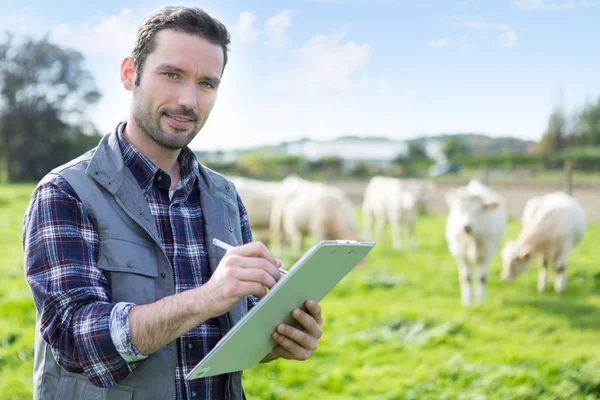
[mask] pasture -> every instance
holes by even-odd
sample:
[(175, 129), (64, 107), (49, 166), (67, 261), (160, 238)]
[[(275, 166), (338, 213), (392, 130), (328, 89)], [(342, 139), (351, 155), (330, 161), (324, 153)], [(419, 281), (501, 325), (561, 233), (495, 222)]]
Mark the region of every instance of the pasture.
[[(306, 362), (274, 361), (245, 372), (244, 381), (249, 399), (600, 399), (600, 340), (600, 250), (596, 247), (600, 233), (600, 224), (591, 223), (581, 246), (573, 252), (567, 274), (567, 290), (559, 295), (551, 291), (537, 294), (535, 265), (516, 281), (508, 283), (499, 280), (500, 258), (497, 254), (491, 267), (487, 302), (465, 309), (460, 304), (457, 271), (444, 243), (444, 214), (432, 214), (417, 220), (418, 250), (393, 252), (389, 242), (376, 246), (363, 265), (350, 273), (321, 303), (324, 311), (324, 334), (317, 352)], [(24, 278), (21, 245), (22, 219), (33, 185), (0, 185), (0, 399), (31, 399), (35, 309)], [(515, 237), (519, 229), (518, 223), (512, 219), (505, 240)]]

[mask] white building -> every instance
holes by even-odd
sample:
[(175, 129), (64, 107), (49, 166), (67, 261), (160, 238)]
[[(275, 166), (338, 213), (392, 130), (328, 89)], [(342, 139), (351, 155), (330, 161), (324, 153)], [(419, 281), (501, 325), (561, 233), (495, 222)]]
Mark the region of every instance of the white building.
[(400, 155), (406, 155), (408, 151), (408, 145), (403, 141), (381, 138), (367, 138), (345, 137), (332, 140), (321, 141), (307, 140), (287, 144), (285, 151), (288, 154), (301, 156), (309, 160), (314, 161), (326, 157), (341, 157), (345, 162), (347, 167), (350, 167), (358, 161), (364, 161), (375, 164), (383, 168), (389, 167), (393, 159)]

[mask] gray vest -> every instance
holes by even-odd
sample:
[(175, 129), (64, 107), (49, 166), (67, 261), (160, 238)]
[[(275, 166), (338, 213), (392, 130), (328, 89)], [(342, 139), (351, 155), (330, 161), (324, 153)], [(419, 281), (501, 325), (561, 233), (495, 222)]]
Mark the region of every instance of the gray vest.
[[(62, 175), (75, 190), (90, 214), (99, 234), (99, 257), (97, 266), (103, 271), (110, 284), (111, 302), (133, 302), (139, 304), (146, 304), (175, 293), (172, 267), (160, 244), (156, 224), (145, 198), (135, 178), (124, 163), (115, 132), (105, 136), (96, 148), (69, 163), (55, 169), (50, 173)], [(133, 373), (113, 387), (102, 388), (92, 385), (83, 374), (70, 373), (61, 368), (54, 359), (49, 346), (40, 336), (38, 314), (36, 326), (34, 370), (34, 400), (88, 400), (175, 399), (176, 344), (174, 340), (143, 361)], [(204, 217), (204, 227), (211, 272), (216, 268), (224, 252), (210, 245), (214, 236), (235, 245), (242, 244), (239, 212), (234, 185), (219, 174), (200, 165), (201, 205)], [(243, 298), (226, 314), (218, 318), (222, 336), (247, 312), (247, 299)], [(229, 374), (226, 387), (227, 398), (238, 400), (245, 398), (241, 382), (242, 372)]]

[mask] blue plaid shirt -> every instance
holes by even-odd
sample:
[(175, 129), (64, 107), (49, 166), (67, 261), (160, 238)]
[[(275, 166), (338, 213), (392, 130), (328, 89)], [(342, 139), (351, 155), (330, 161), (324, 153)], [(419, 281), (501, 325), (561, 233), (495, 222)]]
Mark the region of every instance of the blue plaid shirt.
[[(42, 180), (34, 192), (24, 220), (23, 242), (25, 257), (25, 274), (41, 319), (40, 329), (43, 338), (50, 346), (59, 365), (72, 372), (84, 373), (94, 385), (104, 387), (113, 385), (125, 378), (145, 359), (131, 342), (128, 315), (134, 303), (112, 303), (108, 282), (97, 266), (99, 240), (95, 228), (78, 196), (67, 182), (59, 176), (51, 176)], [(174, 268), (175, 290), (177, 294), (203, 284), (211, 277), (203, 227), (203, 216), (200, 199), (198, 160), (188, 147), (182, 150), (178, 160), (181, 167), (181, 179), (171, 200), (168, 191), (169, 175), (158, 167), (129, 143), (122, 134), (124, 123), (117, 130), (124, 161), (135, 177), (148, 202), (157, 225), (162, 247)], [(176, 399), (224, 399), (226, 374), (192, 381), (185, 381), (184, 377), (214, 346), (221, 338), (216, 319), (210, 319), (177, 339)], [(245, 208), (238, 195), (241, 229), (244, 244), (253, 240)], [(248, 305), (250, 309), (259, 300), (253, 296), (248, 296)]]

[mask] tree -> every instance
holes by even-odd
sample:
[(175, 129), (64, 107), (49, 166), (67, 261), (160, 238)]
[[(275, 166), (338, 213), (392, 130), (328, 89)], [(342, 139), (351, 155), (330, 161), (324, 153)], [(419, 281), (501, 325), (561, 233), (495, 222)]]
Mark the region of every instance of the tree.
[(567, 144), (567, 122), (563, 112), (559, 107), (552, 112), (550, 116), (547, 129), (539, 143), (538, 150), (542, 152), (554, 152), (559, 151), (565, 148)]
[(408, 142), (408, 149), (407, 158), (414, 160), (420, 160), (428, 158), (426, 152), (424, 145), (424, 140), (413, 140)]
[(0, 44), (0, 86), (1, 90), (0, 115), (0, 156), (4, 161), (10, 181), (38, 180), (51, 169), (90, 148), (98, 142), (99, 136), (91, 124), (86, 124), (84, 112), (88, 106), (97, 102), (100, 96), (92, 77), (83, 67), (84, 59), (80, 52), (68, 49), (64, 49), (44, 39), (40, 40), (26, 39), (16, 45), (13, 37), (9, 35), (4, 42)]
[(593, 145), (597, 146), (600, 145), (600, 97), (595, 104), (587, 104), (579, 116), (577, 120), (573, 137), (574, 144), (579, 145)]
[(448, 159), (452, 159), (454, 157), (466, 155), (471, 153), (471, 148), (466, 142), (463, 137), (457, 136), (447, 136), (444, 142), (443, 149), (444, 153)]

